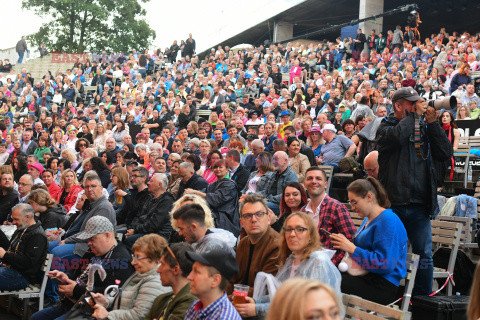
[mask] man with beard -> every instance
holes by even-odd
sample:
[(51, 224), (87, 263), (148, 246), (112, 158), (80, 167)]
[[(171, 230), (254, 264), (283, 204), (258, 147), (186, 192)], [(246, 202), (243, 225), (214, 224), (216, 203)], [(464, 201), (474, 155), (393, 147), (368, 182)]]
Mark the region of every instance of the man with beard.
[(0, 223), (2, 224), (6, 220), (8, 215), (10, 214), (13, 207), (15, 205), (18, 203), (18, 192), (14, 188), (14, 176), (10, 173), (2, 173), (0, 180), (0, 186), (1, 190), (0, 195)]
[(2, 266), (0, 266), (0, 290), (17, 290), (26, 288), (30, 284), (39, 284), (39, 279), (38, 275), (45, 259), (47, 253), (48, 243), (45, 232), (42, 227), (40, 222), (35, 222), (35, 217), (33, 208), (27, 204), (18, 204), (13, 207), (12, 214), (13, 223), (17, 228), (9, 243), (2, 231), (0, 237), (0, 259), (2, 259)]

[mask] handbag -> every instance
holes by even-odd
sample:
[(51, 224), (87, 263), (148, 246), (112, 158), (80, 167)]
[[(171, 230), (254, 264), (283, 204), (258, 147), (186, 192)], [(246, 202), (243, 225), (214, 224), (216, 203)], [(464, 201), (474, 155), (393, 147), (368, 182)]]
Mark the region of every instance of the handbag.
[(91, 317), (94, 312), (94, 308), (95, 302), (88, 291), (84, 295), (83, 294), (66, 315), (65, 320), (74, 320), (91, 319)]

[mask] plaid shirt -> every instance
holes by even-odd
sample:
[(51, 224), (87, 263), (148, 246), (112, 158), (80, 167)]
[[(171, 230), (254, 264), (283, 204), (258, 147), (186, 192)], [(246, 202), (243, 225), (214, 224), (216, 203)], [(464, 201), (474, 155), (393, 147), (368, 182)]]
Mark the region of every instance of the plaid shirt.
[[(318, 221), (318, 226), (321, 243), (328, 249), (333, 249), (333, 247), (329, 237), (324, 232), (320, 231), (320, 227), (332, 233), (339, 233), (344, 234), (351, 242), (356, 231), (356, 228), (345, 205), (334, 199), (326, 195), (320, 206)], [(344, 255), (344, 251), (338, 250), (337, 251), (332, 258), (332, 262), (337, 266), (341, 261)], [(310, 199), (309, 202), (300, 210), (307, 213), (312, 217), (316, 214), (310, 206)]]
[(198, 320), (202, 319), (209, 320), (242, 320), (242, 319), (232, 304), (228, 299), (226, 294), (224, 292), (223, 296), (205, 308), (203, 308), (202, 302), (198, 300), (193, 303), (188, 309), (185, 315), (185, 320)]

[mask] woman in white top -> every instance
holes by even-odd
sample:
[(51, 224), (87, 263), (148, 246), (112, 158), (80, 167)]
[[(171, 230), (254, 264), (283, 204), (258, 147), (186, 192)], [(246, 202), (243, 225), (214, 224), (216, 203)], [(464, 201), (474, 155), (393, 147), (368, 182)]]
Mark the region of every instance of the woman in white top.
[(100, 123), (98, 123), (95, 127), (93, 134), (93, 138), (94, 142), (93, 145), (96, 150), (102, 152), (100, 151), (105, 151), (106, 147), (106, 140), (107, 136), (106, 134), (104, 125)]
[(253, 111), (249, 113), (251, 118), (246, 122), (246, 125), (260, 125), (264, 123), (264, 121), (258, 117), (258, 113), (257, 111)]
[(78, 139), (77, 138), (77, 129), (73, 126), (69, 126), (67, 130), (67, 137), (65, 148), (68, 149), (75, 150), (75, 146)]

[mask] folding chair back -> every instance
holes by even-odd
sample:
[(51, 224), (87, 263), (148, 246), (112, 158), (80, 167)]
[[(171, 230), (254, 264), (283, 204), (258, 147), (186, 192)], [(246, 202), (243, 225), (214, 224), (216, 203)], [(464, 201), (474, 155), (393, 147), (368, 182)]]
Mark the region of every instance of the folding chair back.
[(344, 319), (374, 320), (382, 320), (388, 318), (388, 319), (403, 320), (407, 320), (406, 314), (409, 314), (396, 309), (366, 300), (356, 296), (351, 295), (343, 294), (343, 302), (345, 309), (346, 314)]
[[(53, 258), (53, 254), (47, 254), (46, 258), (41, 268), (41, 271), (43, 275), (41, 285), (30, 285), (24, 289), (16, 291), (0, 291), (0, 295), (11, 296), (9, 297), (15, 296), (20, 299), (24, 300), (24, 310), (23, 319), (27, 319), (29, 300), (32, 298), (39, 298), (39, 310), (43, 310), (44, 300), (44, 295), (47, 282), (48, 278), (47, 275), (50, 270)], [(11, 308), (11, 299), (9, 302), (9, 313)]]
[[(451, 249), (451, 252), (448, 265), (447, 270), (439, 268), (434, 268), (433, 277), (436, 278), (447, 278), (453, 273), (458, 250), (462, 233), (463, 226), (461, 223), (444, 221), (433, 220), (431, 221), (432, 231), (432, 243), (434, 252), (441, 247), (447, 247)], [(447, 294), (448, 296), (452, 295), (452, 284), (449, 280), (447, 287)]]
[(204, 118), (204, 119), (208, 120), (212, 112), (211, 110), (197, 110), (196, 115), (196, 121), (198, 121), (200, 117)]
[(407, 275), (405, 279), (404, 278), (405, 284), (405, 289), (401, 305), (401, 311), (407, 313), (409, 308), (410, 301), (411, 299), (418, 267), (420, 260), (419, 255), (410, 253), (407, 253)]

